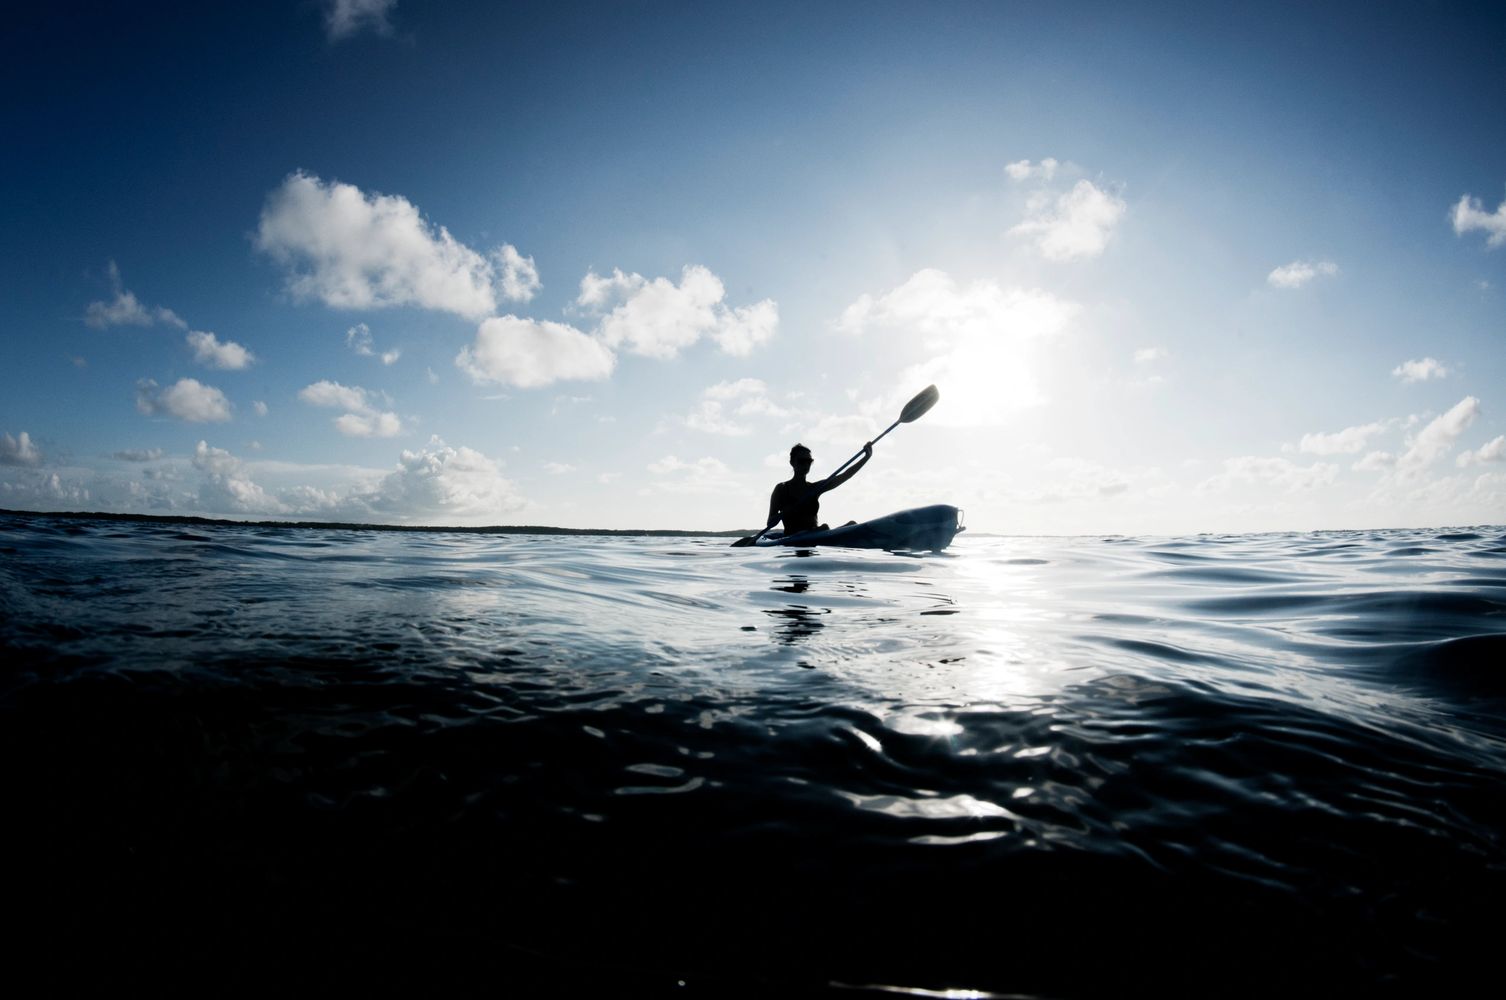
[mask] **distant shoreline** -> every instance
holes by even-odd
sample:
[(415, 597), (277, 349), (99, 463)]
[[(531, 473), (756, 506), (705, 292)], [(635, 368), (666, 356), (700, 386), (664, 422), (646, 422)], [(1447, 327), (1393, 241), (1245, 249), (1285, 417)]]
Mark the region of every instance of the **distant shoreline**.
[(732, 530), (639, 529), (574, 528), (535, 525), (430, 526), (350, 522), (317, 521), (243, 520), (185, 515), (165, 515), (113, 512), (62, 511), (54, 512), (15, 510), (0, 508), (0, 516), (118, 522), (250, 527), (307, 528), (371, 531), (492, 534), (525, 534), (591, 536), (673, 537), (738, 537), (755, 534), (758, 529)]

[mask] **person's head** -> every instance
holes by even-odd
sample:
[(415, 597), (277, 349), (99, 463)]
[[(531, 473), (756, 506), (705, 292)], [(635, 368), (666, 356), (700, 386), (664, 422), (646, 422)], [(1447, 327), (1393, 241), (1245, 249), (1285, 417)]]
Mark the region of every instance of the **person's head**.
[(804, 470), (808, 471), (814, 461), (810, 449), (802, 444), (798, 443), (790, 449), (789, 460), (792, 467), (798, 471)]

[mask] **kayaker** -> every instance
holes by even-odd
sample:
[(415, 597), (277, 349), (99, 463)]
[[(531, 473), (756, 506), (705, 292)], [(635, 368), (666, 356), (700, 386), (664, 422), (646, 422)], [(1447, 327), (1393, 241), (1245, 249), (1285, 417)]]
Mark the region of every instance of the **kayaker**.
[(872, 456), (872, 441), (864, 445), (862, 458), (845, 471), (815, 483), (808, 482), (807, 477), (813, 463), (813, 455), (809, 448), (798, 443), (791, 448), (789, 458), (794, 474), (790, 480), (777, 484), (772, 491), (766, 530), (783, 519), (786, 535), (815, 529), (826, 530), (827, 526), (817, 522), (820, 495), (845, 483), (863, 467)]

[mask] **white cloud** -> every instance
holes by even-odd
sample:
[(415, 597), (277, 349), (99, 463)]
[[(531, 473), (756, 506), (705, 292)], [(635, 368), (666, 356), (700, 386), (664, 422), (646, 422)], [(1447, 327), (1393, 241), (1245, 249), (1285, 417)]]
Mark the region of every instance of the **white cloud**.
[(767, 384), (760, 379), (750, 378), (743, 378), (736, 381), (725, 381), (717, 383), (705, 389), (702, 394), (704, 398), (724, 401), (749, 396), (763, 396), (767, 391)]
[(164, 414), (188, 422), (224, 422), (230, 420), (230, 402), (219, 389), (203, 384), (192, 378), (183, 378), (167, 388), (161, 390), (153, 379), (138, 380), (136, 405), (139, 412), (148, 415)]
[(545, 472), (551, 475), (562, 475), (567, 474), (576, 470), (575, 466), (570, 464), (551, 461), (544, 463), (543, 467)]
[(372, 394), (359, 386), (346, 386), (330, 380), (322, 380), (307, 386), (299, 392), (299, 398), (310, 405), (347, 410), (347, 412), (332, 421), (339, 433), (354, 437), (393, 437), (403, 432), (402, 422), (396, 413), (381, 411), (372, 401)]
[(669, 455), (646, 466), (647, 471), (656, 477), (655, 482), (643, 492), (667, 492), (696, 494), (734, 492), (741, 489), (742, 485), (725, 464), (714, 457), (705, 457), (688, 463), (673, 455)]
[(117, 264), (112, 260), (107, 267), (114, 296), (110, 301), (96, 301), (86, 306), (85, 317), (86, 324), (97, 329), (120, 325), (150, 326), (160, 322), (186, 329), (186, 323), (171, 310), (163, 307), (145, 307), (132, 292), (124, 289)]
[(1456, 464), (1460, 467), (1466, 467), (1472, 464), (1506, 461), (1506, 435), (1500, 435), (1474, 451), (1464, 451), (1456, 458)]
[(493, 253), (494, 265), (500, 274), (500, 285), (503, 296), (509, 300), (525, 302), (530, 301), (542, 287), (538, 271), (533, 258), (523, 256), (512, 244), (504, 244)]
[(1426, 357), (1419, 360), (1408, 360), (1392, 370), (1392, 375), (1400, 378), (1405, 382), (1410, 383), (1444, 378), (1449, 374), (1449, 370), (1441, 363), (1432, 357)]
[(1375, 472), (1384, 471), (1394, 467), (1396, 463), (1396, 456), (1390, 452), (1382, 451), (1373, 451), (1368, 453), (1361, 459), (1355, 462), (1351, 467), (1355, 471)]
[(369, 409), (367, 390), (360, 387), (348, 386), (329, 380), (322, 380), (307, 386), (299, 392), (299, 398), (312, 405), (345, 409), (353, 411), (363, 411)]
[(454, 364), (478, 383), (491, 382), (529, 388), (547, 385), (560, 380), (598, 380), (608, 378), (615, 364), (615, 355), (601, 340), (566, 324), (525, 319), (509, 315), (483, 321), (478, 328), (474, 343), (457, 354)]
[(1035, 165), (1028, 159), (1008, 163), (1005, 167), (1006, 174), (1014, 181), (1022, 181), (1033, 178), (1040, 178), (1048, 181), (1053, 178), (1059, 164), (1054, 158), (1045, 158)]
[(1168, 353), (1164, 348), (1158, 347), (1150, 347), (1137, 350), (1134, 354), (1134, 362), (1138, 364), (1146, 364), (1161, 360), (1167, 357)]
[(929, 421), (940, 425), (966, 427), (1001, 423), (1012, 411), (1042, 403), (1045, 396), (1035, 380), (1033, 356), (1036, 345), (1062, 334), (1078, 311), (1077, 305), (1037, 289), (1002, 289), (994, 280), (980, 280), (963, 287), (945, 272), (926, 268), (878, 299), (864, 295), (847, 307), (834, 327), (853, 336), (887, 329), (906, 341), (898, 350), (923, 350), (929, 359), (904, 370), (898, 381), (905, 398), (929, 382), (943, 387), (944, 398)]
[(1126, 202), (1085, 179), (1077, 182), (1071, 190), (1052, 200), (1046, 195), (1037, 195), (1028, 200), (1025, 220), (1010, 229), (1009, 234), (1031, 238), (1042, 255), (1049, 259), (1064, 261), (1098, 256), (1104, 251), (1115, 227), (1126, 212)]
[(263, 401), (254, 401), (252, 405), (253, 409), (257, 416), (264, 417), (268, 414), (269, 410), (267, 403)]
[(860, 414), (844, 415), (825, 415), (805, 427), (800, 434), (802, 442), (848, 446), (870, 439), (878, 428), (872, 417)]
[[(443, 226), (435, 227), (422, 216), (417, 207), (402, 196), (366, 194), (351, 184), (324, 181), (301, 171), (291, 175), (267, 197), (255, 238), (256, 246), (289, 269), (286, 285), (296, 298), (318, 300), (333, 308), (353, 309), (416, 306), (478, 319), (494, 312), (500, 297), (509, 294), (505, 247), (489, 258), (455, 240)], [(516, 272), (511, 279), (515, 291), (522, 280)]]
[(596, 330), (609, 347), (625, 346), (634, 353), (661, 359), (671, 359), (704, 336), (716, 341), (723, 352), (742, 357), (774, 336), (778, 322), (777, 304), (766, 299), (750, 306), (731, 308), (724, 303), (725, 288), (719, 277), (701, 265), (689, 265), (683, 268), (679, 285), (664, 276), (651, 280), (616, 269), (607, 277), (591, 271), (581, 280), (577, 306), (603, 315)]
[(363, 356), (374, 356), (373, 340), (369, 326), (362, 321), (347, 329), (346, 334), (346, 344), (357, 354)]
[(89, 490), (75, 483), (67, 482), (56, 472), (44, 475), (38, 474), (32, 475), (21, 481), (0, 481), (0, 506), (9, 506), (24, 509), (55, 509), (58, 503), (82, 503), (90, 500), (91, 495)]
[(1451, 221), (1455, 233), (1462, 236), (1466, 231), (1479, 230), (1487, 233), (1487, 246), (1494, 249), (1506, 243), (1506, 199), (1491, 213), (1487, 213), (1479, 199), (1464, 194), (1451, 212)]
[(346, 413), (334, 419), (333, 424), (340, 433), (353, 437), (378, 437), (387, 438), (397, 436), (403, 430), (400, 418), (394, 412), (369, 412), (365, 413)]
[(731, 436), (742, 436), (751, 433), (752, 427), (735, 419), (756, 416), (785, 417), (790, 415), (787, 409), (772, 401), (767, 394), (767, 385), (760, 379), (744, 378), (736, 381), (719, 382), (703, 390), (701, 399), (694, 410), (683, 419), (686, 426), (694, 430)]
[(150, 449), (132, 449), (113, 452), (112, 457), (119, 460), (131, 462), (150, 462), (160, 460), (164, 455), (162, 448), (152, 448)]
[(245, 475), (242, 462), (225, 449), (208, 446), (206, 441), (200, 440), (196, 445), (192, 463), (204, 476), (197, 495), (200, 509), (212, 512), (261, 513), (284, 513), (288, 508)]
[(346, 333), (346, 343), (356, 354), (366, 357), (379, 357), (382, 363), (389, 366), (397, 361), (401, 355), (400, 349), (391, 349), (378, 354), (375, 349), (373, 338), (369, 326), (363, 322), (350, 327)]
[(1387, 425), (1379, 422), (1373, 422), (1368, 424), (1350, 427), (1334, 433), (1312, 433), (1304, 434), (1298, 446), (1298, 451), (1308, 454), (1322, 455), (1353, 454), (1363, 450), (1369, 438), (1385, 430)]
[(1338, 467), (1332, 464), (1319, 462), (1309, 466), (1298, 465), (1285, 458), (1275, 457), (1242, 456), (1223, 461), (1223, 471), (1198, 485), (1197, 491), (1201, 493), (1226, 491), (1237, 484), (1255, 485), (1270, 484), (1290, 493), (1305, 491), (1332, 484), (1337, 479)]
[(500, 463), (471, 448), (449, 446), (435, 436), (424, 449), (402, 451), (396, 470), (384, 478), (374, 491), (358, 495), (354, 500), (378, 514), (406, 519), (430, 519), (444, 523), (446, 518), (456, 521), (480, 518), (495, 520), (501, 515), (521, 508), (524, 504), (511, 483), (502, 476)]
[(187, 334), (187, 342), (194, 352), (195, 360), (209, 367), (225, 370), (242, 370), (254, 363), (255, 356), (243, 346), (233, 341), (220, 342), (214, 333), (202, 331), (192, 331)]
[(325, 0), (324, 7), (325, 28), (329, 40), (336, 42), (346, 39), (364, 30), (368, 29), (379, 35), (389, 35), (392, 29), (389, 17), (398, 0)]
[(1453, 447), (1458, 438), (1477, 418), (1481, 410), (1480, 402), (1476, 397), (1466, 396), (1450, 410), (1431, 421), (1408, 442), (1409, 448), (1398, 460), (1398, 464), (1404, 472), (1415, 472), (1431, 464)]
[(0, 434), (0, 464), (11, 465), (33, 466), (41, 463), (42, 455), (32, 441), (28, 433), (22, 430), (16, 438), (7, 433)]
[(1310, 261), (1298, 260), (1274, 269), (1267, 277), (1268, 283), (1274, 287), (1288, 289), (1300, 288), (1315, 278), (1321, 276), (1332, 276), (1338, 273), (1338, 267), (1333, 261)]

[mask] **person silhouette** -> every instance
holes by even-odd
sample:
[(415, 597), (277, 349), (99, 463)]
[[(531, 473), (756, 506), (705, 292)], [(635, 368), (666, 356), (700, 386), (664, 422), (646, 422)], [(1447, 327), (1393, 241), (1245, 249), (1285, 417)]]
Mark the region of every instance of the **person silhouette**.
[(818, 523), (819, 498), (822, 494), (840, 486), (854, 476), (872, 457), (872, 441), (864, 444), (862, 458), (848, 469), (818, 482), (812, 483), (806, 479), (813, 462), (813, 456), (809, 448), (799, 443), (791, 448), (789, 458), (794, 474), (792, 478), (775, 486), (771, 495), (766, 531), (783, 519), (786, 536), (815, 529), (825, 530), (828, 526)]

